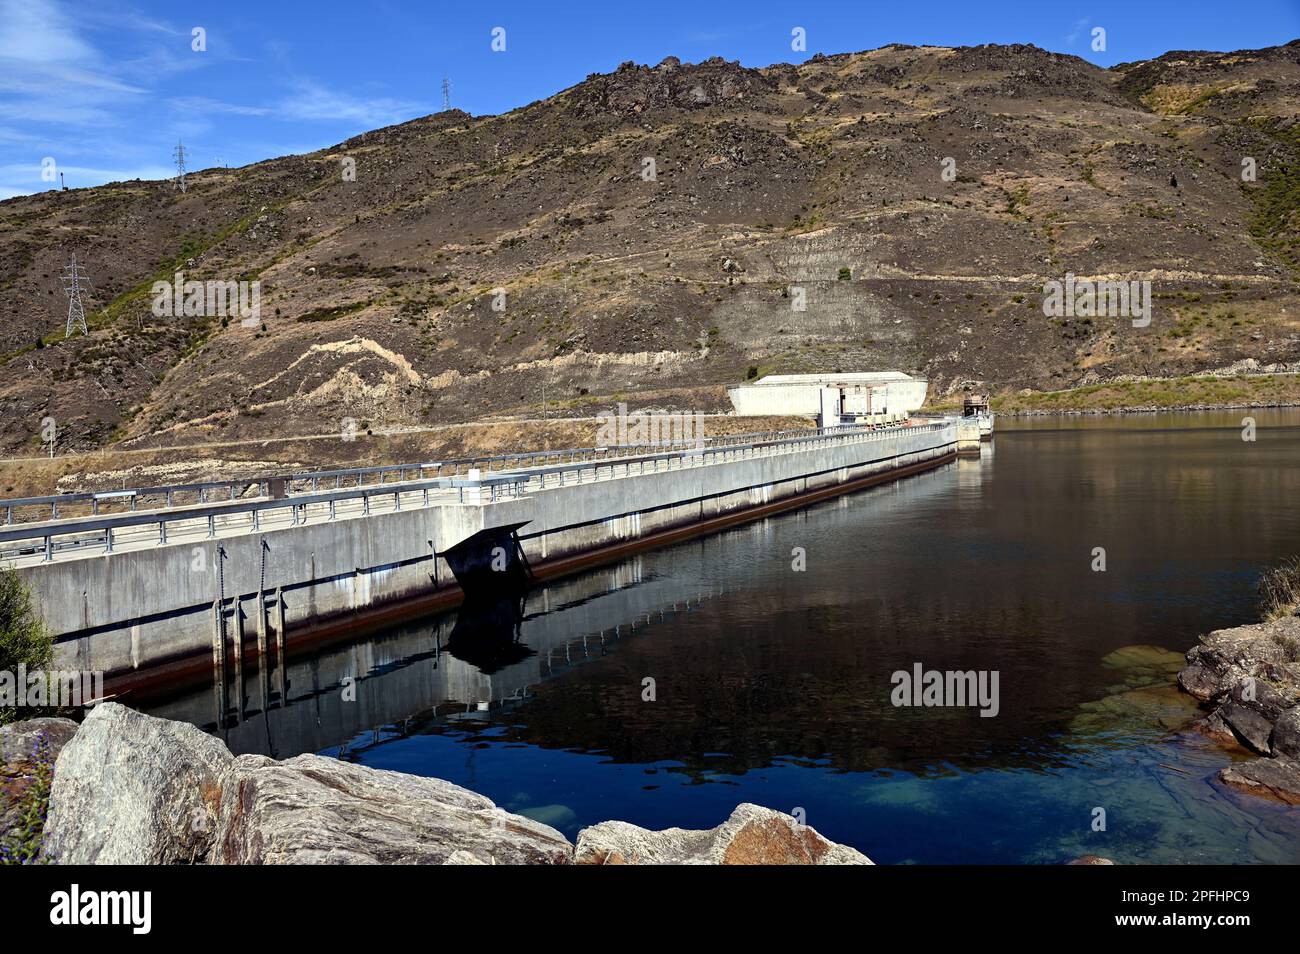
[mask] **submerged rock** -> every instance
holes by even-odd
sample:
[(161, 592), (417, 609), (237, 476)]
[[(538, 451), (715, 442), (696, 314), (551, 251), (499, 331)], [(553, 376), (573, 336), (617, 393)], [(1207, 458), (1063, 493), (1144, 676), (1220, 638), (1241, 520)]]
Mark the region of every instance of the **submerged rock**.
[(873, 864), (868, 858), (856, 850), (827, 840), (812, 828), (800, 823), (791, 816), (748, 803), (741, 803), (724, 823), (713, 829), (701, 831), (675, 828), (653, 831), (619, 821), (605, 822), (585, 829), (579, 833), (574, 859), (575, 864), (655, 864), (794, 865)]
[(1183, 654), (1149, 644), (1135, 644), (1117, 649), (1103, 657), (1102, 663), (1106, 668), (1119, 671), (1124, 678), (1126, 688), (1168, 684), (1171, 677), (1175, 676), (1185, 663)]

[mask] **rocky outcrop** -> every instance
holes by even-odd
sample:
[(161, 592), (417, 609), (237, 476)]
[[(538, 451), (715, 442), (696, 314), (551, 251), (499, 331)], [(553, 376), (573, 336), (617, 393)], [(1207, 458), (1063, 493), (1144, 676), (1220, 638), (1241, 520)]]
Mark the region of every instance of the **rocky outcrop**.
[(304, 755), (280, 762), (261, 756), (238, 757), (224, 777), (219, 825), (210, 862), (224, 864), (460, 864), (567, 864), (573, 848), (561, 833), (545, 825), (497, 808), (489, 799), (445, 781), (373, 769), (313, 755)]
[(575, 864), (662, 864), (783, 865), (873, 864), (868, 858), (855, 850), (829, 841), (812, 828), (785, 814), (744, 802), (738, 806), (727, 821), (714, 829), (697, 831), (675, 828), (653, 831), (619, 821), (605, 822), (580, 831), (574, 857)]
[[(566, 864), (574, 859), (574, 846), (556, 829), (496, 807), (489, 799), (445, 781), (380, 770), (308, 754), (280, 762), (263, 756), (233, 756), (221, 742), (191, 725), (154, 718), (110, 702), (96, 706), (59, 756), (55, 769), (41, 859), (55, 863), (366, 864)], [(589, 863), (789, 864), (870, 864), (858, 851), (835, 844), (789, 816), (746, 803), (715, 830), (650, 832), (622, 822), (607, 822), (580, 832), (578, 858)]]
[(1271, 798), (1286, 804), (1300, 806), (1300, 762), (1292, 758), (1258, 758), (1223, 769), (1218, 776), (1223, 783), (1242, 791)]
[(1264, 757), (1231, 766), (1218, 773), (1221, 782), (1241, 790), (1271, 797), (1290, 804), (1300, 804), (1300, 617), (1287, 618), (1212, 632), (1187, 654), (1188, 665), (1178, 676), (1179, 685), (1210, 710), (1196, 727), (1221, 742), (1239, 744)]

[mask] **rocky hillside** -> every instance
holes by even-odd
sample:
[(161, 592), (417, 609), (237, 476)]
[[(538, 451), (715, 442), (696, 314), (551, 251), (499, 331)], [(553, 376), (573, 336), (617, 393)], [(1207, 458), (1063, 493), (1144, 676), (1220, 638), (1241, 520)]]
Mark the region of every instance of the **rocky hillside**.
[[(615, 402), (708, 411), (726, 407), (723, 385), (771, 371), (896, 368), (929, 376), (936, 395), (968, 387), (1053, 389), (1129, 376), (1173, 376), (1255, 362), (1284, 368), (1300, 359), (1300, 40), (1283, 47), (1227, 54), (1178, 52), (1108, 70), (1029, 46), (893, 47), (753, 70), (720, 60), (622, 67), (502, 116), (472, 117), (454, 110), (366, 134), (317, 153), (189, 174), (185, 193), (166, 182), (127, 182), (0, 202), (0, 453), (36, 452), (42, 417), (56, 418), (62, 450), (336, 433), (345, 417), (369, 427), (534, 415), (542, 403), (583, 414)], [(1147, 329), (1116, 318), (1046, 319), (1041, 284), (1068, 273), (1152, 279), (1155, 315)], [(262, 320), (253, 327), (214, 316), (156, 317), (150, 286), (179, 269), (190, 279), (262, 282)], [(57, 277), (74, 252), (91, 274), (90, 335), (62, 341), (67, 307)], [(1256, 181), (1241, 179), (1245, 157), (1255, 160)]]

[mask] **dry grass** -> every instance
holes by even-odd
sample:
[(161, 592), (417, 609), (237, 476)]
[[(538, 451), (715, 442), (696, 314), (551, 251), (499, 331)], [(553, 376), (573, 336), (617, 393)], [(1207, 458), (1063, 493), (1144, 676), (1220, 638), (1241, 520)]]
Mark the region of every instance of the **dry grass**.
[[(1140, 381), (1112, 382), (1053, 392), (1005, 393), (991, 398), (992, 411), (1004, 413), (1017, 413), (1079, 411), (1107, 411), (1150, 408), (1173, 409), (1204, 406), (1270, 407), (1300, 404), (1300, 374), (1270, 374), (1234, 377), (1196, 376)], [(958, 407), (961, 401), (948, 399), (945, 404)], [(935, 409), (944, 405), (936, 402)]]
[[(408, 463), (544, 449), (595, 446), (601, 425), (595, 418), (560, 418), (545, 421), (490, 421), (401, 432), (361, 434), (346, 443), (339, 436), (257, 440), (151, 449), (112, 449), (62, 457), (0, 460), (0, 499), (61, 493), (245, 478), (298, 471)], [(811, 418), (783, 416), (765, 417), (706, 416), (705, 435), (714, 436), (815, 427)]]
[(1300, 607), (1300, 558), (1292, 558), (1264, 572), (1259, 583), (1261, 598), (1261, 608), (1266, 619), (1273, 620), (1296, 614)]

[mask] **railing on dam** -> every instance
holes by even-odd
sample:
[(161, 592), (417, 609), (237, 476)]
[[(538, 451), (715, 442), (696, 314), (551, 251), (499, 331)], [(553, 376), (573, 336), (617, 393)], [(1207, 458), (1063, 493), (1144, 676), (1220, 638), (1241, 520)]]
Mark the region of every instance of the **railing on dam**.
[[(487, 473), (470, 469), (466, 475), (384, 482), (276, 497), (238, 498), (233, 489), (239, 482), (207, 486), (228, 487), (236, 499), (151, 510), (68, 518), (0, 527), (0, 564), (43, 563), (83, 556), (281, 529), (305, 524), (429, 506), (481, 505), (553, 488), (712, 465), (734, 460), (810, 451), (823, 447), (882, 441), (903, 432), (918, 434), (943, 430), (950, 422), (938, 422), (902, 428), (847, 427), (814, 431), (777, 432), (718, 440), (704, 447), (691, 446), (615, 457), (598, 455)], [(328, 472), (330, 477), (379, 472), (396, 473), (400, 467)], [(543, 452), (537, 455), (505, 455), (489, 459), (502, 462), (537, 458), (564, 452)], [(404, 473), (422, 473), (423, 465), (407, 465)], [(324, 475), (315, 473), (316, 487)]]
[[(116, 507), (118, 512), (152, 511), (221, 501), (315, 494), (323, 490), (369, 487), (469, 474), (470, 470), (516, 469), (560, 463), (617, 459), (676, 448), (689, 449), (702, 443), (691, 439), (653, 443), (552, 449), (507, 454), (471, 456), (430, 462), (297, 472), (281, 477), (264, 476), (216, 481), (59, 494), (24, 498), (0, 499), (4, 526), (57, 520), (77, 516), (97, 516)], [(843, 431), (847, 428), (755, 432), (703, 438), (704, 447), (760, 443)]]

